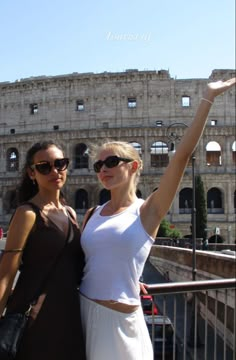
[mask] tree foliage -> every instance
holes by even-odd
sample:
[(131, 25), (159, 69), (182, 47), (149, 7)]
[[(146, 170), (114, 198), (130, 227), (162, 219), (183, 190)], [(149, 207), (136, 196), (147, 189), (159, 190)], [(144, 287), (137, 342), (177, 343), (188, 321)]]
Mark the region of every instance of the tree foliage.
[(207, 215), (206, 200), (204, 188), (202, 180), (200, 175), (195, 176), (195, 189), (196, 209), (196, 237), (199, 238), (203, 238), (203, 240), (206, 236), (207, 220)]
[(177, 238), (181, 238), (182, 236), (181, 231), (175, 228), (172, 228), (170, 223), (167, 219), (163, 219), (160, 225), (157, 235), (157, 237), (167, 237), (175, 239)]

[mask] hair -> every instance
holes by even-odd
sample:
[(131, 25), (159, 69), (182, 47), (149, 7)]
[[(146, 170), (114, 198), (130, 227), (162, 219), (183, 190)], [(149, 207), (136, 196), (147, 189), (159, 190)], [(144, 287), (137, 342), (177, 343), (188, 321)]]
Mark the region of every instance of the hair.
[[(34, 161), (34, 157), (37, 152), (41, 150), (46, 150), (51, 147), (54, 146), (59, 149), (63, 152), (63, 149), (52, 141), (41, 141), (43, 142), (38, 142), (33, 145), (32, 146), (27, 152), (25, 162), (25, 164), (22, 170), (22, 175), (20, 184), (17, 190), (17, 204), (19, 205), (30, 199), (38, 193), (38, 185), (36, 181), (32, 181), (29, 176), (28, 174), (28, 170), (33, 163)], [(61, 191), (60, 194), (60, 200), (65, 204), (65, 200), (63, 195)]]
[(104, 150), (110, 149), (114, 151), (118, 156), (127, 158), (138, 161), (138, 165), (137, 170), (135, 174), (135, 186), (137, 186), (141, 172), (143, 168), (143, 163), (138, 152), (132, 145), (133, 144), (123, 141), (117, 141), (113, 140), (115, 141), (108, 141), (99, 145), (92, 145), (91, 157), (96, 161), (100, 153)]

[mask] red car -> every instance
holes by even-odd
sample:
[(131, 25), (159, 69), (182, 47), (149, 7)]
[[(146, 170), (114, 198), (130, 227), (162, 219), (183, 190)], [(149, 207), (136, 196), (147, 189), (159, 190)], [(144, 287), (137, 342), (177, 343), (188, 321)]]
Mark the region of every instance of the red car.
[(152, 315), (152, 310), (154, 314), (154, 315), (158, 315), (158, 309), (154, 301), (153, 302), (153, 297), (150, 295), (141, 295), (141, 303), (144, 314), (148, 315)]

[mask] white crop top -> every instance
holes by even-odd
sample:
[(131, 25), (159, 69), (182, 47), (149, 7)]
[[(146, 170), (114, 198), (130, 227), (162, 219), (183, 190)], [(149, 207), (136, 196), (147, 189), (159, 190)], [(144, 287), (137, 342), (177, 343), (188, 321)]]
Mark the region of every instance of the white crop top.
[(108, 300), (113, 300), (132, 305), (136, 305), (140, 304), (140, 293), (139, 280), (154, 240), (144, 229), (140, 219), (139, 210), (144, 201), (138, 198), (135, 202), (122, 212), (118, 214), (110, 216), (99, 215), (105, 204), (97, 208), (88, 222), (81, 236), (81, 243), (85, 254), (86, 262), (84, 270), (84, 274), (80, 288), (81, 293), (91, 299)]

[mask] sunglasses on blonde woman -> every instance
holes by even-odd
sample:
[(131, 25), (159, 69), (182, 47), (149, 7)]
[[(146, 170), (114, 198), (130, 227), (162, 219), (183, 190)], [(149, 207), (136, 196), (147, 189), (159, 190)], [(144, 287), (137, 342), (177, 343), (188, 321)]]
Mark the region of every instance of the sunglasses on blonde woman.
[(48, 161), (42, 161), (38, 163), (34, 164), (33, 164), (29, 167), (34, 170), (35, 168), (40, 174), (44, 175), (48, 175), (51, 171), (53, 167), (58, 171), (65, 171), (68, 167), (69, 163), (69, 159), (67, 158), (60, 158), (62, 159), (57, 159), (52, 163), (51, 163)]
[(124, 158), (116, 156), (108, 156), (104, 161), (100, 160), (94, 163), (93, 168), (94, 166), (94, 171), (97, 173), (99, 173), (103, 165), (104, 165), (108, 168), (112, 168), (117, 166), (121, 160), (122, 161), (128, 163), (133, 161), (132, 159)]

